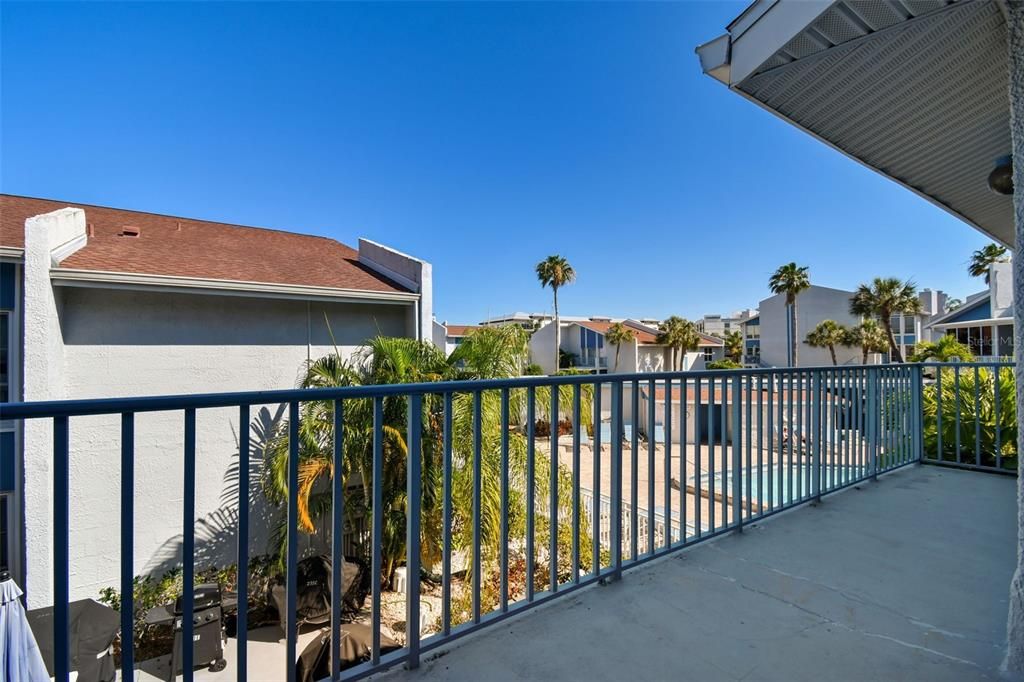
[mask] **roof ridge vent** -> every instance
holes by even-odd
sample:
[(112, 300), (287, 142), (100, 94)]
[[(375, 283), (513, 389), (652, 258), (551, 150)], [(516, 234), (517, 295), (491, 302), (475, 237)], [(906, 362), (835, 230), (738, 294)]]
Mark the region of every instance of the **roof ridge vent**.
[(139, 237), (141, 230), (138, 226), (123, 226), (119, 236), (128, 237)]

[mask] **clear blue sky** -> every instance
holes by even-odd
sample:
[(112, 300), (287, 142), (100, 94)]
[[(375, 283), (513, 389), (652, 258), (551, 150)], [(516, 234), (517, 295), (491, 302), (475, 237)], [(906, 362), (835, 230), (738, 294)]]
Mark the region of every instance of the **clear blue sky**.
[(792, 259), (809, 266), (814, 283), (845, 288), (876, 275), (897, 276), (962, 297), (983, 287), (964, 273), (969, 253), (987, 241), (967, 226), (750, 104), (701, 74), (693, 47), (720, 34), (744, 4), (701, 2), (673, 4), (298, 4), (2, 3), (0, 188), (4, 192), (92, 203), (328, 235), (350, 244), (365, 235), (434, 263), (436, 315), (453, 322), (475, 322), (490, 314), (551, 309), (550, 292), (540, 289), (532, 269), (545, 255), (561, 253), (575, 265), (579, 280), (561, 294), (563, 313), (626, 316), (699, 315), (757, 305), (773, 268)]

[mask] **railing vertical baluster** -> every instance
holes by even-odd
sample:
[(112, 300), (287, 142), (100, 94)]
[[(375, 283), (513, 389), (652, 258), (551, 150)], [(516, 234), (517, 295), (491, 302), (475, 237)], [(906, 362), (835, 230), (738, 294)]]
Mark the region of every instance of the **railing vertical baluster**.
[(733, 445), (727, 442), (731, 437), (731, 431), (729, 427), (730, 415), (728, 394), (729, 386), (727, 378), (723, 376), (720, 381), (721, 389), (721, 399), (719, 405), (720, 432), (721, 484), (722, 529), (727, 528), (731, 523), (735, 523), (735, 519), (730, 519), (730, 512), (732, 508), (729, 503), (730, 493), (726, 486), (730, 465), (730, 449)]
[(293, 401), (289, 403), (289, 448), (288, 473), (287, 553), (286, 578), (287, 611), (286, 650), (287, 678), (289, 682), (294, 682), (296, 676), (295, 665), (297, 658), (297, 645), (298, 625), (297, 621), (298, 589), (297, 565), (298, 561), (298, 490), (300, 449), (299, 445), (300, 407), (298, 402)]
[[(746, 378), (745, 395), (745, 415), (746, 419), (744, 432), (745, 436), (744, 440), (746, 457), (745, 464), (746, 503), (745, 510), (748, 519), (753, 518), (753, 479), (754, 475), (752, 458), (753, 436), (752, 430), (753, 422), (753, 377), (748, 374)], [(758, 469), (757, 475), (760, 486), (760, 469)]]
[[(703, 513), (704, 501), (703, 488), (701, 428), (700, 413), (703, 406), (703, 380), (699, 377), (694, 379), (694, 413), (693, 417), (694, 429), (695, 484), (694, 489), (695, 511), (695, 532), (698, 538), (703, 534)], [(709, 501), (708, 510), (708, 516), (712, 518), (708, 525), (713, 526), (713, 507)], [(682, 489), (686, 490), (685, 461), (681, 467), (684, 471), (684, 478), (681, 482)]]
[(552, 593), (558, 590), (558, 531), (559, 521), (558, 517), (559, 509), (558, 491), (559, 445), (559, 397), (560, 389), (559, 385), (552, 385), (550, 399), (550, 444), (549, 477), (549, 589)]
[(960, 367), (958, 362), (954, 366), (954, 394), (955, 416), (955, 451), (957, 464), (962, 463), (961, 440), (961, 412), (960, 389)]
[(686, 542), (687, 538), (687, 470), (688, 442), (687, 443), (689, 406), (688, 387), (688, 382), (685, 377), (680, 380), (680, 399), (679, 410), (680, 414), (679, 455), (679, 498), (680, 520), (680, 536), (682, 542)]
[[(442, 627), (444, 636), (451, 633), (451, 564), (452, 542), (452, 428), (453, 394), (448, 392), (443, 395), (442, 454), (442, 524), (443, 530), (442, 547)], [(503, 479), (502, 502), (503, 506), (502, 523), (502, 607), (507, 609), (507, 476)], [(502, 424), (507, 425), (507, 388), (503, 394), (503, 405)], [(507, 448), (507, 431), (503, 436), (503, 448)], [(507, 449), (503, 449), (503, 457), (507, 458)]]
[(923, 459), (923, 369), (920, 364), (916, 364), (911, 367), (912, 405), (912, 420), (911, 431), (913, 439), (913, 458), (920, 463)]
[(611, 472), (611, 488), (610, 547), (612, 566), (612, 577), (617, 580), (621, 579), (622, 571), (622, 455), (623, 427), (623, 384), (621, 380), (611, 383)]
[(794, 449), (794, 442), (798, 437), (795, 433), (794, 428), (795, 424), (794, 405), (796, 398), (794, 394), (796, 389), (795, 385), (795, 375), (791, 370), (787, 377), (787, 391), (788, 413), (786, 417), (787, 449), (787, 474), (788, 500), (787, 504), (792, 504), (795, 499), (795, 486), (796, 478), (793, 465)]
[(134, 413), (126, 412), (121, 415), (121, 657), (122, 680), (131, 680), (134, 676), (134, 531)]
[(371, 665), (377, 665), (380, 661), (381, 593), (382, 559), (383, 493), (383, 397), (377, 395), (373, 400), (373, 431), (372, 520), (371, 596)]
[(580, 422), (582, 414), (581, 404), (582, 396), (582, 389), (580, 384), (574, 384), (573, 389), (573, 441), (572, 486), (573, 530), (571, 554), (572, 570), (572, 580), (574, 584), (579, 584), (581, 511), (580, 504), (580, 464), (581, 442), (581, 429)]
[(822, 444), (823, 429), (821, 422), (822, 382), (822, 371), (814, 371), (812, 378), (812, 387), (810, 399), (811, 405), (811, 416), (812, 460), (812, 474), (810, 483), (815, 501), (820, 502), (821, 494)]
[(479, 390), (473, 393), (472, 436), (473, 458), (472, 466), (473, 486), (472, 509), (472, 571), (471, 575), (472, 583), (472, 617), (474, 623), (479, 623), (481, 615), (482, 571), (482, 557), (481, 553), (482, 531), (482, 394)]
[(993, 379), (995, 435), (995, 460), (997, 469), (1002, 469), (1001, 439), (1001, 416), (1000, 393), (1000, 377), (1001, 369), (999, 365), (996, 365), (991, 368), (993, 375)]
[[(422, 395), (414, 394), (409, 397), (407, 442), (408, 448), (406, 506), (407, 513), (406, 558), (407, 575), (406, 594), (406, 646), (408, 650), (406, 666), (409, 670), (419, 667), (420, 622), (420, 567), (421, 545), (421, 477), (422, 455), (421, 441), (422, 425)], [(476, 472), (478, 485), (480, 467), (477, 456)], [(479, 561), (477, 561), (477, 582), (479, 586)], [(479, 554), (479, 544), (476, 549)]]
[(975, 433), (975, 466), (981, 466), (981, 419), (980, 396), (980, 369), (978, 365), (974, 365), (974, 411)]
[(648, 555), (654, 555), (656, 546), (655, 537), (655, 449), (656, 445), (655, 430), (656, 411), (655, 406), (655, 395), (656, 385), (655, 380), (651, 379), (648, 384), (648, 418), (647, 423), (648, 457), (647, 468), (648, 490), (647, 500), (648, 536)]
[(872, 479), (877, 479), (879, 446), (878, 435), (878, 386), (880, 369), (868, 369), (866, 373), (867, 393), (867, 421), (868, 441), (867, 445), (868, 467)]
[[(507, 612), (508, 608), (509, 587), (508, 583), (509, 545), (509, 526), (508, 521), (509, 503), (509, 390), (506, 386), (501, 393), (500, 418), (501, 437), (500, 446), (500, 482), (501, 508), (500, 531), (501, 538), (500, 555), (500, 607), (502, 612)], [(449, 480), (446, 490), (446, 505), (450, 516), (450, 477), (451, 473), (450, 444), (450, 422), (448, 428), (449, 436), (446, 452), (448, 456), (446, 463)], [(445, 547), (446, 559), (450, 553), (450, 518), (446, 528), (446, 538), (449, 544)], [(450, 421), (450, 400), (446, 407), (449, 421)], [(448, 559), (448, 570), (450, 573), (450, 559)], [(445, 634), (451, 631), (446, 629)]]
[(630, 445), (631, 462), (630, 491), (630, 561), (636, 561), (638, 557), (639, 537), (639, 480), (638, 476), (639, 458), (639, 381), (634, 380), (631, 385), (631, 417), (632, 429)]
[(70, 671), (69, 618), (69, 420), (66, 416), (53, 417), (53, 442), (54, 464), (53, 487), (53, 546), (54, 610), (54, 663), (55, 679), (59, 682), (68, 682)]
[(601, 534), (601, 476), (602, 446), (601, 440), (602, 408), (602, 386), (599, 382), (594, 385), (593, 412), (593, 481), (591, 521), (592, 527), (592, 570), (595, 576), (599, 575), (601, 570), (600, 555), (601, 546), (600, 542)]
[(527, 601), (533, 601), (534, 589), (535, 552), (534, 545), (535, 539), (534, 525), (536, 478), (535, 469), (535, 430), (536, 398), (534, 386), (529, 386), (527, 390), (527, 459), (526, 482), (526, 582), (525, 588)]
[(723, 382), (724, 405), (727, 401), (731, 392), (732, 412), (731, 423), (732, 485), (732, 507), (733, 523), (737, 532), (741, 532), (743, 527), (742, 506), (742, 484), (743, 474), (741, 428), (741, 382), (739, 374), (734, 374), (731, 383), (731, 390), (727, 389), (724, 377)]
[(666, 379), (664, 383), (663, 420), (663, 484), (664, 506), (664, 547), (669, 548), (672, 544), (672, 519), (671, 480), (672, 423), (672, 379)]
[(238, 682), (247, 682), (247, 672), (248, 609), (249, 535), (250, 469), (251, 430), (250, 421), (250, 405), (239, 405), (238, 521), (237, 555), (236, 559), (237, 573), (236, 657), (237, 678)]
[(340, 674), (341, 650), (341, 608), (343, 589), (342, 575), (345, 558), (344, 537), (344, 499), (345, 485), (343, 459), (344, 444), (343, 402), (337, 398), (333, 403), (332, 498), (332, 550), (330, 662), (331, 680), (337, 680)]
[(767, 444), (767, 478), (766, 476), (768, 509), (773, 511), (775, 507), (774, 483), (774, 420), (773, 411), (774, 407), (775, 377), (774, 373), (767, 374), (768, 384), (767, 409), (767, 431), (765, 432)]
[(194, 660), (193, 640), (194, 584), (194, 554), (195, 540), (194, 536), (195, 514), (195, 484), (196, 412), (194, 408), (185, 409), (184, 468), (183, 517), (183, 590), (182, 625), (182, 664), (183, 676), (186, 681), (192, 680)]
[(935, 385), (936, 405), (936, 434), (937, 438), (936, 451), (936, 458), (939, 462), (944, 460), (943, 445), (943, 436), (942, 419), (943, 407), (942, 384), (943, 368), (939, 365), (936, 369), (936, 381)]
[(716, 529), (717, 487), (715, 474), (716, 462), (715, 454), (714, 421), (716, 400), (713, 376), (707, 379), (708, 385), (707, 421), (708, 469), (709, 500), (708, 505), (708, 523), (710, 532), (714, 533)]

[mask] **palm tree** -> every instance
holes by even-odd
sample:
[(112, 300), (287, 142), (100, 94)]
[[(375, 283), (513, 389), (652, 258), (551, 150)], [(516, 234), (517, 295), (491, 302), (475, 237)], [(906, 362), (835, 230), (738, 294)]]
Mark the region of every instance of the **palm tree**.
[(551, 287), (553, 291), (555, 336), (554, 353), (554, 363), (555, 373), (559, 368), (559, 355), (561, 334), (558, 301), (558, 288), (573, 282), (577, 276), (574, 269), (564, 257), (557, 255), (551, 255), (536, 265), (536, 273), (542, 287)]
[(984, 276), (986, 284), (990, 284), (990, 269), (993, 264), (1000, 263), (1009, 262), (1010, 258), (1007, 248), (997, 244), (991, 243), (983, 248), (973, 252), (968, 269), (970, 276), (975, 277), (979, 277)]
[(615, 362), (613, 371), (617, 371), (621, 345), (631, 342), (635, 337), (635, 332), (621, 322), (618, 322), (611, 325), (605, 333), (605, 342), (616, 347), (615, 356)]
[[(449, 379), (494, 379), (520, 376), (528, 357), (528, 332), (517, 325), (483, 328), (473, 331), (447, 360), (433, 344), (412, 339), (379, 337), (367, 341), (348, 362), (336, 352), (308, 364), (300, 384), (306, 388), (431, 382)], [(342, 471), (333, 471), (333, 401), (303, 402), (299, 434), (299, 525), (302, 532), (316, 533), (317, 521), (331, 510), (329, 486), (325, 485), (336, 473), (342, 476), (348, 491), (350, 482), (361, 481), (362, 495), (346, 496), (346, 514), (367, 514), (372, 510), (374, 405), (373, 399), (344, 399)], [(381, 583), (388, 586), (405, 553), (408, 400), (399, 394), (382, 400), (383, 507)], [(501, 544), (501, 449), (503, 430), (500, 390), (480, 392), (482, 493), (481, 498), (481, 559), (485, 568), (493, 572)], [(443, 533), (442, 512), (444, 397), (428, 394), (423, 396), (422, 432), (422, 559), (427, 567), (441, 558)], [(453, 545), (457, 551), (474, 552), (473, 540), (474, 393), (452, 393), (451, 426)], [(280, 507), (288, 498), (288, 422), (281, 423), (268, 443), (262, 483), (268, 501)], [(509, 431), (510, 530), (523, 534), (527, 447), (522, 429)], [(513, 419), (526, 412), (526, 392), (514, 389), (509, 392), (509, 413)], [(581, 415), (586, 427), (592, 414), (592, 389), (585, 387), (581, 392)], [(538, 500), (548, 495), (550, 476), (538, 475), (533, 483)], [(550, 404), (550, 388), (536, 388), (538, 413)], [(572, 515), (572, 495), (559, 493), (558, 502), (563, 514)], [(535, 468), (539, 473), (551, 470), (547, 454), (537, 451)], [(559, 491), (571, 491), (571, 475), (559, 467)], [(283, 525), (274, 533), (279, 557), (283, 557), (286, 539)], [(561, 405), (572, 405), (573, 386), (560, 387)], [(496, 600), (488, 580), (483, 581), (488, 601)], [(545, 546), (542, 528), (538, 528), (537, 546)], [(559, 557), (572, 555), (566, 547)]]
[(871, 285), (861, 284), (851, 299), (850, 312), (855, 315), (875, 317), (885, 329), (889, 342), (889, 349), (892, 360), (899, 363), (904, 361), (892, 331), (891, 318), (894, 314), (918, 314), (922, 306), (916, 291), (916, 287), (912, 281), (903, 282), (896, 278), (875, 278)]
[(744, 347), (744, 339), (742, 334), (738, 331), (732, 331), (725, 334), (723, 339), (724, 343), (726, 356), (738, 364), (741, 361)]
[(778, 268), (769, 279), (769, 288), (773, 294), (785, 294), (787, 307), (790, 315), (790, 333), (788, 337), (790, 361), (790, 366), (798, 366), (798, 347), (797, 297), (800, 293), (810, 287), (807, 266), (798, 266), (794, 261)]
[(914, 355), (910, 358), (912, 362), (925, 362), (931, 360), (944, 363), (957, 359), (962, 362), (972, 362), (975, 358), (970, 348), (957, 340), (956, 336), (947, 334), (941, 337), (938, 341), (919, 344)]
[(806, 337), (806, 342), (809, 346), (819, 348), (828, 348), (833, 366), (838, 365), (836, 350), (836, 345), (845, 345), (849, 334), (847, 329), (833, 320), (827, 319), (818, 324)]
[(860, 324), (848, 330), (844, 345), (861, 348), (862, 354), (862, 364), (867, 364), (868, 358), (871, 353), (882, 353), (889, 349), (889, 342), (885, 331), (874, 318), (870, 318), (865, 320)]
[(699, 333), (695, 324), (683, 318), (676, 316), (671, 316), (659, 325), (659, 333), (656, 338), (657, 343), (667, 346), (671, 349), (671, 364), (673, 369), (678, 371), (684, 352), (696, 350), (700, 339)]

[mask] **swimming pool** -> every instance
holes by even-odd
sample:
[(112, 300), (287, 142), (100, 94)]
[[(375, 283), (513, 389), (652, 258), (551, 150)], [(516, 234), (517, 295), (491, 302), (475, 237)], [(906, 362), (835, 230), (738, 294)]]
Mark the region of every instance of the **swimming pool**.
[[(790, 466), (784, 463), (781, 469), (778, 464), (771, 466), (767, 465), (742, 470), (741, 485), (741, 497), (747, 498), (747, 479), (750, 478), (750, 496), (753, 501), (762, 506), (768, 505), (769, 501), (774, 505), (783, 504), (811, 495), (812, 473), (806, 462), (800, 472), (799, 462)], [(822, 472), (821, 485), (823, 490), (838, 487), (854, 481), (863, 475), (865, 468), (861, 466), (835, 466), (825, 466)], [(700, 475), (700, 488), (719, 494), (732, 495), (733, 475), (730, 470), (724, 475), (720, 472), (714, 473), (713, 482), (710, 474)], [(690, 483), (696, 485), (696, 477), (690, 477)], [(772, 493), (769, 500), (770, 489)]]

